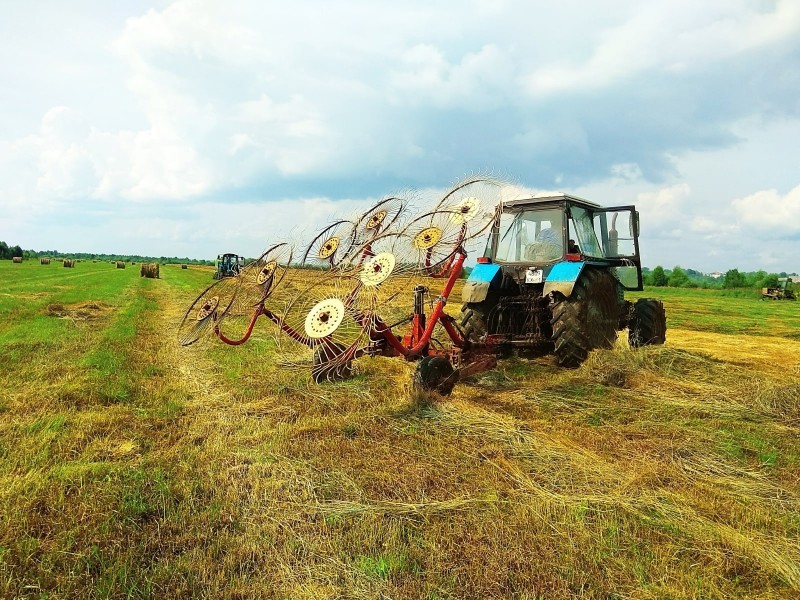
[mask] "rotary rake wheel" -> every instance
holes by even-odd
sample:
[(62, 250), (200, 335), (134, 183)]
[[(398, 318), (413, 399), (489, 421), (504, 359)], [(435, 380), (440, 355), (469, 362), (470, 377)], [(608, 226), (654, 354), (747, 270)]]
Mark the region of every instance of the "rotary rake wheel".
[(238, 281), (238, 291), (227, 312), (224, 321), (217, 326), (217, 333), (221, 340), (229, 344), (249, 338), (257, 318), (262, 314), (269, 316), (273, 314), (266, 308), (267, 299), (272, 299), (274, 303), (279, 303), (286, 293), (284, 284), (288, 275), (293, 253), (292, 247), (284, 242), (270, 247), (255, 260), (243, 267), (235, 279)]
[[(322, 277), (289, 302), (279, 325), (286, 337), (306, 347), (311, 353), (312, 375), (315, 382), (336, 381), (349, 377), (352, 372), (352, 361), (364, 353), (370, 342), (368, 329), (374, 309), (371, 297), (360, 293), (364, 286), (357, 277), (334, 272)], [(300, 364), (287, 363), (288, 366), (300, 366)]]
[(406, 211), (409, 203), (408, 199), (398, 196), (389, 196), (374, 205), (364, 212), (356, 219), (354, 228), (356, 245), (362, 247), (379, 236), (392, 231), (402, 218)]
[(217, 281), (208, 287), (194, 300), (185, 313), (178, 329), (178, 341), (181, 346), (190, 346), (215, 331), (228, 315), (236, 299), (239, 289), (239, 281), (235, 278), (226, 278)]
[(460, 181), (447, 191), (435, 207), (433, 212), (445, 212), (449, 214), (452, 221), (463, 226), (463, 234), (462, 243), (467, 244), (485, 232), (492, 224), (502, 209), (502, 195), (503, 189), (508, 183), (498, 178), (483, 176), (473, 176)]
[(324, 268), (328, 270), (337, 269), (344, 259), (351, 255), (356, 244), (356, 235), (355, 224), (348, 220), (339, 220), (321, 230), (304, 249), (300, 264), (308, 266)]
[(462, 247), (465, 238), (466, 228), (458, 212), (443, 209), (424, 214), (410, 222), (399, 236), (404, 264), (413, 265), (414, 270), (423, 275), (442, 278), (448, 274), (456, 255)]

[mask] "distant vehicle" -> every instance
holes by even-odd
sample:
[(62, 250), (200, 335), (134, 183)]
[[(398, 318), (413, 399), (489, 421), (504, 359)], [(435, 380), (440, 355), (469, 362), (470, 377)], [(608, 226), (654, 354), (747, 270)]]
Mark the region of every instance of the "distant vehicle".
[(787, 277), (778, 279), (778, 286), (774, 287), (762, 288), (762, 300), (770, 299), (775, 300), (796, 300), (796, 296), (792, 290), (792, 283), (791, 279)]
[(216, 281), (227, 277), (236, 277), (244, 265), (245, 258), (232, 253), (226, 253), (217, 257), (215, 264), (215, 271), (213, 277)]

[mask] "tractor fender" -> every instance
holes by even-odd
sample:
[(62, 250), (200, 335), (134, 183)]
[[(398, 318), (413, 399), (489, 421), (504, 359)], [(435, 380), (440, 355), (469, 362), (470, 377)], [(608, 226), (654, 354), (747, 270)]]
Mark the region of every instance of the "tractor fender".
[(462, 301), (465, 303), (472, 303), (481, 302), (485, 300), (490, 290), (498, 287), (502, 279), (501, 266), (494, 264), (482, 264), (478, 263), (472, 270), (462, 291)]
[(585, 265), (584, 261), (572, 262), (565, 262), (555, 264), (546, 278), (543, 291), (545, 296), (553, 292), (558, 292), (567, 297), (571, 296), (575, 283), (579, 277)]

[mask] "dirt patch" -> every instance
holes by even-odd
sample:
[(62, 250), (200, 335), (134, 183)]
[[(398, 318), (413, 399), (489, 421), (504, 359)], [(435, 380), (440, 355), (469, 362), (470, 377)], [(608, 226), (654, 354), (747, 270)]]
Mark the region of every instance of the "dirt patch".
[(106, 304), (90, 302), (91, 303), (83, 303), (68, 305), (57, 303), (51, 303), (46, 307), (45, 312), (47, 315), (59, 318), (63, 318), (81, 321), (88, 321), (97, 319), (102, 317), (112, 310), (112, 307)]

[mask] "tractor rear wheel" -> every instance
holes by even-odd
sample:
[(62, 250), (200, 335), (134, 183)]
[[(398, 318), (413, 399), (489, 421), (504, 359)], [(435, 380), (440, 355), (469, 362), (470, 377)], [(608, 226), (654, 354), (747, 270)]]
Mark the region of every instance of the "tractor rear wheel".
[(616, 340), (619, 317), (618, 292), (619, 282), (607, 271), (585, 268), (577, 281), (569, 298), (560, 297), (551, 307), (554, 349), (558, 365), (569, 368), (576, 368), (586, 360), (590, 351), (596, 348), (611, 348)]
[(629, 345), (633, 348), (649, 345), (660, 345), (665, 343), (666, 337), (666, 316), (664, 307), (662, 302), (656, 299), (640, 298), (633, 306), (629, 323)]
[(479, 343), (488, 332), (488, 328), (486, 318), (487, 310), (486, 312), (480, 303), (468, 303), (463, 305), (462, 312), (461, 326), (464, 335), (464, 339), (474, 343)]
[(437, 391), (443, 395), (450, 395), (456, 382), (457, 378), (453, 377), (454, 371), (453, 367), (449, 360), (442, 356), (425, 356), (417, 364), (413, 378), (413, 383), (414, 387), (427, 391)]
[(315, 383), (334, 382), (342, 381), (352, 376), (352, 358), (348, 359), (343, 355), (347, 349), (344, 345), (340, 344), (323, 345), (317, 347), (314, 351), (312, 359), (312, 377)]

